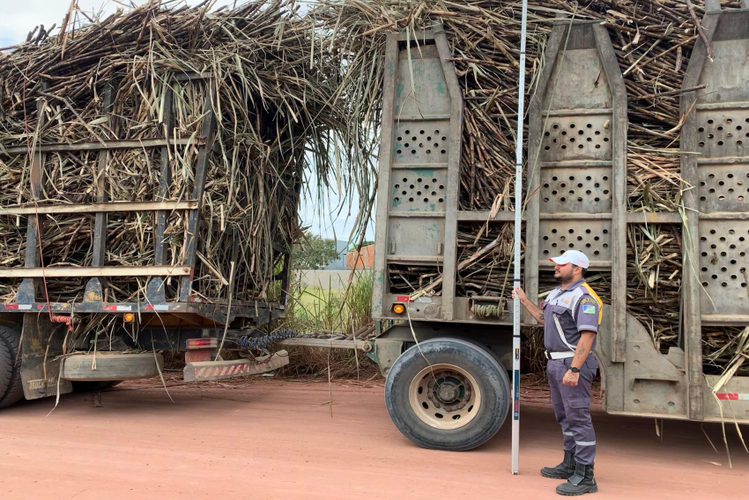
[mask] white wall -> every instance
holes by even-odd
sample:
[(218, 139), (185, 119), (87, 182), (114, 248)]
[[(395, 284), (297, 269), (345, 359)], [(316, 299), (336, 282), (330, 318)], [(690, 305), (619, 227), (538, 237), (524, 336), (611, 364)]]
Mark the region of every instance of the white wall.
[[(299, 277), (302, 288), (311, 287), (335, 290), (345, 290), (348, 284), (349, 278), (351, 274), (351, 270), (340, 271), (318, 270), (304, 270), (299, 272)], [(355, 278), (364, 277), (371, 279), (372, 274), (370, 270), (360, 270), (356, 270)]]

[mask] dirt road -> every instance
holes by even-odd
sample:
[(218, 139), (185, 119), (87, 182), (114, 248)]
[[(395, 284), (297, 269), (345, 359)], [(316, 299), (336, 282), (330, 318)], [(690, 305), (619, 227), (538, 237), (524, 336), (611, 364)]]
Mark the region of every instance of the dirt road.
[[(448, 453), (420, 449), (402, 437), (389, 420), (384, 406), (382, 385), (333, 384), (333, 419), (330, 415), (327, 384), (256, 379), (241, 383), (171, 387), (172, 403), (162, 389), (128, 385), (102, 394), (102, 407), (93, 407), (91, 394), (64, 395), (58, 408), (48, 416), (53, 400), (29, 402), (0, 412), (0, 497), (4, 499), (200, 499), (204, 498), (277, 499), (305, 498), (320, 499), (511, 499), (560, 498), (553, 492), (557, 482), (540, 477), (538, 469), (561, 459), (559, 431), (548, 406), (538, 403), (544, 396), (527, 391), (522, 411), (521, 476), (509, 475), (510, 425), (506, 425), (490, 443), (469, 453)], [(657, 437), (653, 420), (612, 417), (597, 411), (594, 417), (599, 443), (596, 474), (601, 488), (597, 499), (680, 499), (741, 498), (749, 487), (749, 456), (743, 451), (734, 428), (728, 429), (734, 468), (729, 470), (719, 426), (704, 425), (721, 454), (716, 455), (697, 423), (666, 422), (663, 440)]]

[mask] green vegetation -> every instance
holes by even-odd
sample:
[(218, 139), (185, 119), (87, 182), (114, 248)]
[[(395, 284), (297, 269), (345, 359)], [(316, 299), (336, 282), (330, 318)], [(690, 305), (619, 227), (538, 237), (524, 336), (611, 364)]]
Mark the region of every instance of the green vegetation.
[[(344, 339), (358, 332), (357, 338), (362, 338), (370, 331), (367, 327), (372, 325), (371, 313), (372, 281), (370, 273), (357, 273), (346, 295), (343, 307), (344, 291), (314, 287), (302, 288), (298, 283), (292, 286), (285, 322), (287, 327), (295, 329), (301, 333), (322, 338)], [(279, 373), (286, 376), (332, 378), (357, 378), (361, 380), (370, 380), (380, 376), (377, 365), (359, 352), (352, 349), (333, 349), (327, 348), (293, 347), (288, 349), (290, 353), (290, 364)]]
[(320, 331), (346, 333), (353, 333), (371, 323), (372, 280), (368, 273), (362, 273), (354, 276), (343, 306), (344, 291), (314, 287), (301, 288), (297, 283), (291, 288), (287, 312), (287, 324), (292, 328), (304, 333), (309, 333)]
[(335, 240), (329, 239), (324, 239), (320, 236), (306, 231), (301, 242), (294, 245), (292, 249), (292, 259), (291, 268), (295, 270), (303, 270), (307, 269), (314, 270), (322, 269), (330, 263), (339, 257)]

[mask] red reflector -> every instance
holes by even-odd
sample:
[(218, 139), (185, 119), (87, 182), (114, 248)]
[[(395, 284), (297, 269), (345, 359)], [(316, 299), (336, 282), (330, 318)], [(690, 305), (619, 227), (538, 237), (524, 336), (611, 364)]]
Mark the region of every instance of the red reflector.
[(719, 400), (739, 400), (739, 394), (733, 393), (717, 393), (716, 395)]
[(213, 348), (217, 347), (217, 338), (194, 338), (187, 340), (187, 349)]

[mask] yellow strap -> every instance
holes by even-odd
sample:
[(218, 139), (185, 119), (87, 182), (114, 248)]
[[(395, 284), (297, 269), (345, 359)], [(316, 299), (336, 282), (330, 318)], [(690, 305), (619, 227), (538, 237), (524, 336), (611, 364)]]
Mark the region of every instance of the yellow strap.
[(598, 302), (599, 306), (599, 314), (598, 323), (600, 326), (602, 319), (602, 307), (603, 303), (599, 296), (597, 294), (590, 286), (587, 282), (584, 282), (583, 285), (590, 295)]

